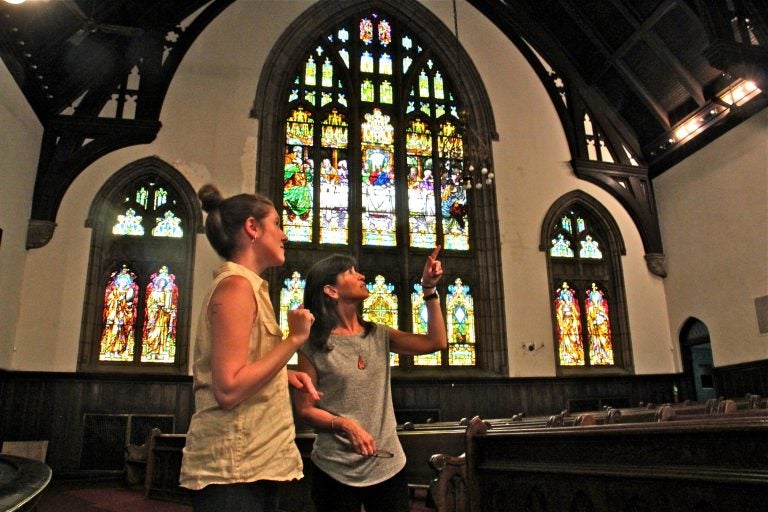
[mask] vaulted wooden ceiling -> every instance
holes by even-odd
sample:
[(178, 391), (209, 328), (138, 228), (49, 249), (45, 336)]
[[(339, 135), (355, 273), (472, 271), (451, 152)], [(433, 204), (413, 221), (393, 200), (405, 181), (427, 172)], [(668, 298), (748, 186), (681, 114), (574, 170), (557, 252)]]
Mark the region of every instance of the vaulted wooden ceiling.
[[(595, 120), (606, 138), (623, 147), (654, 177), (766, 106), (768, 85), (768, 0), (468, 0), (517, 45), (541, 76), (555, 103), (571, 102), (566, 108), (558, 106), (565, 125), (578, 126), (583, 112)], [(45, 128), (31, 219), (53, 223), (60, 199), (77, 174), (97, 158), (120, 147), (152, 141), (160, 128), (159, 116), (168, 85), (191, 43), (219, 13), (236, 0), (28, 0), (19, 6), (0, 0), (0, 56)], [(746, 82), (757, 88), (749, 102), (733, 107), (722, 97), (730, 88)], [(695, 136), (680, 137), (680, 126), (698, 118)], [(101, 113), (116, 96), (133, 100), (120, 100), (108, 120)], [(141, 74), (141, 89), (131, 90), (131, 73), (138, 68)], [(86, 151), (82, 150), (85, 140), (97, 142)], [(572, 110), (573, 103), (580, 104), (582, 111)], [(132, 116), (122, 115), (126, 108), (132, 109)], [(578, 137), (578, 127), (568, 137)]]

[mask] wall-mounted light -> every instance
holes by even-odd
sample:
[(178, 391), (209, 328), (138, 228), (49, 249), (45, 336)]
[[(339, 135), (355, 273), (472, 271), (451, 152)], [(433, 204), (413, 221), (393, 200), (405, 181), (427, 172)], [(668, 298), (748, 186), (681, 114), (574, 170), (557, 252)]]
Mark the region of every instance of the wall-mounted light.
[(693, 138), (735, 111), (760, 94), (762, 90), (752, 80), (736, 79), (710, 101), (696, 112), (680, 122), (672, 129), (671, 134), (663, 143), (657, 145), (657, 150), (650, 153), (662, 152), (674, 146), (682, 144)]
[(15, 4), (20, 4), (25, 2), (27, 0), (5, 0), (6, 3)]

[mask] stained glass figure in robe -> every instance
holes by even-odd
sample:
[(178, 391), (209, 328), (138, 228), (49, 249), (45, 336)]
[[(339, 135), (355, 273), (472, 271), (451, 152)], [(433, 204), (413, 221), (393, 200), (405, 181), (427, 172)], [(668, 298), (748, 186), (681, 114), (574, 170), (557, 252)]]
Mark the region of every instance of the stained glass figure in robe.
[[(381, 275), (377, 275), (373, 283), (369, 282), (366, 286), (369, 292), (369, 296), (363, 301), (363, 320), (385, 325), (394, 328), (398, 328), (398, 298), (394, 293), (394, 285), (387, 283), (385, 278)], [(390, 364), (395, 367), (399, 362), (398, 354), (390, 353)]]
[(597, 287), (596, 283), (592, 283), (590, 289), (586, 290), (585, 308), (588, 334), (589, 338), (589, 357), (591, 365), (613, 365), (614, 363), (612, 344), (608, 302), (605, 297), (603, 292)]
[(395, 232), (396, 226), (396, 205), (394, 147), (394, 130), (388, 115), (384, 115), (380, 109), (374, 109), (371, 113), (365, 114), (366, 121), (361, 125), (362, 145), (362, 200), (363, 204), (362, 223), (363, 245), (396, 246)]
[(103, 316), (104, 325), (100, 342), (99, 361), (132, 361), (135, 347), (135, 340), (134, 333), (137, 314), (137, 308), (139, 289), (136, 283), (136, 275), (124, 266), (121, 270), (112, 274), (105, 290)]
[[(294, 271), (290, 278), (284, 279), (284, 285), (280, 292), (280, 325), (284, 338), (289, 335), (288, 315), (288, 311), (296, 309), (303, 304), (304, 296), (305, 280), (298, 271)], [(295, 352), (287, 364), (298, 364), (298, 356)]]
[(469, 287), (463, 284), (461, 279), (457, 278), (453, 284), (449, 285), (446, 301), (448, 348), (448, 361), (450, 366), (474, 366), (476, 358), (474, 304), (473, 298), (469, 292)]
[[(413, 332), (417, 334), (427, 334), (428, 330), (428, 317), (426, 303), (423, 298), (423, 290), (420, 283), (415, 283), (411, 295), (411, 312)], [(432, 353), (414, 356), (413, 363), (417, 366), (441, 366), (441, 351), (438, 350)]]
[(146, 287), (145, 302), (145, 317), (142, 335), (142, 362), (163, 363), (173, 363), (175, 359), (176, 347), (176, 333), (178, 302), (178, 287), (175, 281), (175, 275), (170, 273), (167, 266), (162, 266), (158, 271), (150, 276), (150, 281)]
[(461, 250), (469, 250), (469, 231), (467, 197), (466, 191), (462, 185), (461, 174), (461, 168), (463, 164), (463, 138), (452, 123), (447, 122), (442, 124), (438, 136), (439, 155), (443, 163), (443, 173), (441, 177), (441, 189), (440, 204), (444, 235), (444, 249)]
[(408, 179), (409, 231), (411, 247), (431, 248), (437, 244), (434, 184), (432, 172), (432, 139), (431, 132), (421, 120), (417, 119), (411, 122), (406, 132), (406, 152), (409, 169)]
[(347, 157), (348, 137), (348, 127), (344, 116), (333, 109), (322, 124), (321, 136), (322, 152), (324, 156), (321, 161), (319, 172), (320, 180), (320, 242), (331, 244), (348, 244), (348, 225), (349, 181)]
[(292, 111), (286, 125), (286, 146), (284, 162), (283, 187), (283, 228), (290, 241), (307, 242), (311, 241), (313, 216), (312, 217), (314, 172), (314, 161), (310, 156), (309, 150), (313, 143), (313, 121), (311, 114), (300, 108)]
[(560, 364), (564, 366), (584, 366), (585, 358), (581, 329), (581, 314), (578, 301), (568, 283), (564, 282), (555, 295), (555, 311), (558, 334), (558, 348)]

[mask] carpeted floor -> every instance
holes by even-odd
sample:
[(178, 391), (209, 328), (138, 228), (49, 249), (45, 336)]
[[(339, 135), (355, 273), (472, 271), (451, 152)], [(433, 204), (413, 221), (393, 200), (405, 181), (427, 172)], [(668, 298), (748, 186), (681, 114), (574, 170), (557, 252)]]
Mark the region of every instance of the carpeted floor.
[(125, 483), (118, 481), (101, 481), (97, 482), (81, 481), (73, 481), (57, 482), (53, 481), (44, 491), (37, 504), (35, 512), (191, 512), (192, 507), (180, 504), (145, 498), (141, 488), (129, 488)]
[[(145, 498), (142, 488), (131, 488), (122, 481), (52, 481), (39, 498), (35, 512), (192, 512), (192, 507), (185, 505), (171, 502)], [(434, 509), (425, 505), (425, 495), (423, 491), (418, 491), (412, 502), (411, 512), (434, 512)]]

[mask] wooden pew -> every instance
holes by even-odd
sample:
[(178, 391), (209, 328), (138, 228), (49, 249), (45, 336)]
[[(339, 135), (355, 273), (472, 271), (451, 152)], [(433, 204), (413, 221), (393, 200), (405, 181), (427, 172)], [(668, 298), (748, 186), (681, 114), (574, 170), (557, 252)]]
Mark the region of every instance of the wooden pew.
[(430, 462), (439, 473), (431, 488), (434, 502), (439, 512), (464, 512), (486, 510), (522, 511), (535, 510), (593, 510), (597, 512), (632, 510), (716, 510), (723, 512), (763, 510), (768, 491), (768, 416), (735, 416), (731, 413), (665, 422), (654, 422), (530, 429), (491, 429), (479, 418), (473, 419), (467, 430), (464, 455), (435, 455)]
[(179, 486), (179, 479), (182, 456), (182, 450), (186, 441), (186, 434), (164, 434), (156, 427), (150, 433), (144, 489), (146, 497), (189, 504), (191, 504), (191, 497), (188, 490)]
[[(406, 476), (413, 495), (419, 490), (428, 491), (434, 472), (430, 465), (430, 458), (433, 454), (459, 452), (464, 449), (466, 427), (456, 423), (450, 428), (443, 426), (431, 431), (422, 424), (412, 430), (398, 430), (398, 436), (406, 455)], [(191, 503), (191, 496), (188, 490), (178, 485), (183, 449), (186, 439), (186, 434), (164, 434), (157, 428), (150, 433), (146, 476), (144, 487), (146, 497), (188, 504)], [(312, 510), (311, 493), (311, 481), (315, 468), (310, 458), (315, 435), (312, 431), (297, 432), (296, 442), (303, 459), (305, 478), (281, 487), (281, 510), (288, 512), (300, 512)]]

